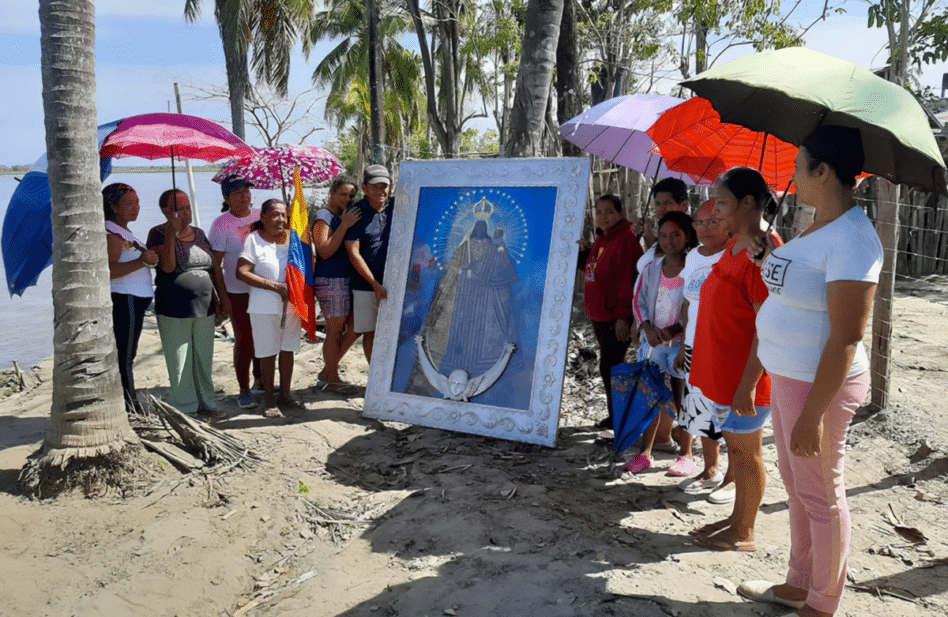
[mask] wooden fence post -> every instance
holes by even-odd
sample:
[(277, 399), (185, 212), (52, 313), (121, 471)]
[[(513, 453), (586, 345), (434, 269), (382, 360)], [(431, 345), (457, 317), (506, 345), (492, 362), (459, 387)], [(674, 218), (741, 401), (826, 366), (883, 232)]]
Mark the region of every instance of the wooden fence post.
[(871, 381), (871, 395), (870, 408), (874, 411), (879, 411), (887, 407), (890, 383), (894, 288), (898, 249), (899, 221), (898, 187), (879, 176), (877, 180), (877, 196), (878, 210), (877, 229), (883, 248), (883, 263), (874, 301), (872, 331), (872, 350), (870, 363)]

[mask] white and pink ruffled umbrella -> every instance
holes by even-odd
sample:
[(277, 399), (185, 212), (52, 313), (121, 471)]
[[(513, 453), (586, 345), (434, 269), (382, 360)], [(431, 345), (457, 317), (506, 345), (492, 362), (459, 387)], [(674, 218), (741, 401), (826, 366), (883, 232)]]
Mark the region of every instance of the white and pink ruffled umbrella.
[(323, 148), (316, 146), (282, 145), (255, 150), (253, 155), (237, 158), (227, 163), (213, 179), (219, 183), (229, 175), (236, 174), (250, 182), (257, 188), (269, 190), (276, 189), (284, 189), (294, 184), (294, 169), (298, 166), (303, 186), (310, 186), (320, 184), (334, 178), (345, 170), (337, 157)]

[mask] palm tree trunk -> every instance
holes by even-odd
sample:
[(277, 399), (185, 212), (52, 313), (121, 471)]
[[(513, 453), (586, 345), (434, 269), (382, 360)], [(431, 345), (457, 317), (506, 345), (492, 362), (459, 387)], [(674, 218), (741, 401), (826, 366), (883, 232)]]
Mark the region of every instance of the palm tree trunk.
[(247, 41), (249, 35), (245, 30), (244, 9), (240, 0), (217, 0), (215, 4), (215, 14), (221, 37), (225, 59), (232, 123), (232, 133), (245, 140), (244, 110), (250, 81), (248, 68)]
[(116, 452), (135, 439), (129, 425), (122, 396), (112, 324), (106, 245), (99, 176), (99, 160), (96, 135), (95, 86), (95, 12), (93, 0), (40, 0), (43, 99), (53, 213), (53, 248), (54, 361), (51, 426), (46, 437), (40, 467), (47, 463), (62, 468), (69, 461)]
[(519, 157), (539, 156), (542, 152), (543, 134), (555, 63), (557, 46), (562, 15), (565, 0), (530, 0), (527, 8), (524, 37), (515, 95), (510, 122), (510, 137), (506, 145), (506, 156)]

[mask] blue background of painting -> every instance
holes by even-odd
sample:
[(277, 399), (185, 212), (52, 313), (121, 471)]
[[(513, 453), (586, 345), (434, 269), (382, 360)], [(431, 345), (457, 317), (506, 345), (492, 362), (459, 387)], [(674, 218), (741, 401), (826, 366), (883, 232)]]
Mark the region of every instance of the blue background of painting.
[[(443, 215), (467, 192), (493, 189), (509, 196), (522, 210), (529, 232), (520, 263), (515, 264), (518, 280), (513, 289), (521, 346), (516, 353), (521, 353), (530, 371), (531, 379), (523, 380), (521, 396), (507, 396), (511, 400), (519, 400), (514, 408), (529, 409), (529, 399), (537, 344), (557, 194), (557, 187), (491, 187), (422, 187), (420, 191), (411, 256), (426, 246), (432, 247), (439, 239), (437, 229)], [(416, 357), (413, 338), (424, 324), (432, 299), (444, 272), (438, 269), (422, 269), (421, 292), (414, 295), (406, 289), (393, 376), (392, 391), (403, 393)], [(471, 401), (475, 402), (491, 393), (489, 391)], [(445, 265), (450, 262), (451, 254), (444, 256)], [(503, 200), (497, 200), (498, 209), (504, 206)]]

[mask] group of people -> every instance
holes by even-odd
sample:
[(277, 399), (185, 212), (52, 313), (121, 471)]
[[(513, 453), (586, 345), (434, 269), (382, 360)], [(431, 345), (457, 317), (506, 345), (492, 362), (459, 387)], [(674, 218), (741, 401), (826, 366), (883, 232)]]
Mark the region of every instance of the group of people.
[[(208, 234), (193, 225), (190, 201), (186, 193), (175, 189), (162, 192), (158, 204), (167, 222), (151, 229), (144, 244), (128, 229), (141, 210), (135, 189), (119, 182), (102, 189), (114, 324), (120, 377), (126, 406), (131, 414), (139, 411), (133, 368), (146, 311), (153, 301), (170, 383), (169, 403), (184, 413), (226, 418), (217, 403), (213, 381), (213, 352), (216, 325), (229, 317), (234, 333), (233, 365), (239, 387), (238, 406), (246, 410), (258, 407), (261, 393), (265, 417), (281, 417), (280, 407), (295, 405), (291, 389), (295, 353), (300, 349), (300, 318), (287, 300), (286, 268), (289, 254), (289, 221), (286, 203), (278, 199), (267, 199), (259, 209), (252, 207), (251, 182), (233, 174), (222, 180), (223, 213), (214, 221)], [(383, 280), (391, 222), (390, 207), (391, 175), (383, 165), (367, 166), (361, 187), (366, 198), (355, 204), (356, 181), (345, 176), (333, 180), (327, 204), (317, 212), (311, 230), (315, 253), (314, 292), (326, 321), (326, 339), (323, 346), (324, 366), (317, 379), (328, 384), (345, 384), (339, 373), (340, 360), (361, 334), (366, 357), (370, 361), (379, 304), (387, 295)], [(156, 270), (153, 286), (151, 268)]]
[[(600, 349), (600, 370), (606, 391), (608, 413), (600, 428), (613, 429), (614, 417), (627, 412), (612, 405), (611, 369), (624, 361), (637, 329), (639, 340), (637, 360), (655, 362), (667, 378), (674, 397), (647, 429), (624, 469), (629, 478), (653, 468), (653, 451), (660, 449), (680, 454), (667, 474), (684, 478), (678, 487), (690, 494), (705, 494), (714, 503), (733, 503), (731, 515), (692, 530), (696, 543), (711, 550), (755, 551), (754, 525), (765, 487), (761, 433), (771, 417), (781, 476), (789, 497), (791, 544), (789, 570), (785, 582), (747, 581), (738, 588), (746, 598), (791, 607), (802, 617), (832, 616), (838, 609), (844, 585), (851, 531), (843, 476), (846, 430), (869, 390), (869, 363), (862, 341), (882, 263), (882, 246), (871, 222), (855, 201), (854, 188), (865, 158), (858, 129), (823, 125), (802, 142), (793, 175), (798, 201), (816, 209), (813, 224), (786, 244), (765, 226), (762, 215), (777, 204), (760, 172), (749, 168), (730, 169), (717, 180), (707, 201), (691, 216), (687, 188), (680, 180), (665, 179), (653, 186), (654, 225), (647, 221), (640, 236), (624, 217), (620, 199), (609, 194), (596, 202), (596, 224), (601, 233), (583, 260), (586, 308)], [(719, 440), (727, 445), (728, 467), (723, 475), (718, 468)], [(704, 462), (700, 472), (691, 447), (700, 438)]]
[[(668, 378), (673, 399), (641, 436), (639, 451), (624, 465), (631, 476), (651, 470), (654, 450), (679, 453), (668, 474), (684, 478), (678, 486), (689, 494), (707, 493), (710, 502), (734, 504), (730, 516), (692, 530), (698, 544), (712, 550), (754, 551), (754, 525), (765, 487), (761, 434), (771, 416), (781, 475), (789, 497), (791, 544), (789, 572), (784, 583), (749, 581), (738, 589), (749, 598), (793, 607), (801, 617), (831, 616), (837, 611), (845, 583), (850, 527), (843, 474), (846, 430), (869, 388), (868, 358), (861, 344), (882, 262), (882, 248), (871, 222), (855, 202), (854, 189), (864, 158), (859, 130), (824, 125), (803, 141), (793, 174), (798, 201), (816, 208), (813, 225), (785, 244), (764, 226), (763, 215), (776, 202), (759, 171), (738, 167), (723, 174), (692, 219), (687, 188), (681, 180), (665, 179), (653, 186), (654, 215), (637, 234), (616, 195), (601, 196), (594, 207), (599, 236), (581, 258), (585, 283), (585, 305), (600, 351), (600, 371), (606, 391), (607, 415), (600, 426), (608, 430), (625, 410), (613, 408), (611, 370), (623, 361), (638, 332), (638, 360), (654, 362)], [(264, 415), (280, 416), (280, 405), (290, 405), (294, 355), (300, 348), (300, 321), (287, 302), (286, 270), (289, 228), (286, 204), (274, 198), (253, 209), (249, 181), (233, 175), (222, 181), (223, 209), (207, 235), (193, 224), (187, 194), (169, 189), (158, 200), (167, 222), (151, 229), (144, 245), (128, 230), (140, 211), (138, 196), (128, 184), (111, 184), (103, 190), (116, 343), (125, 403), (133, 412), (138, 405), (132, 368), (146, 310), (153, 300), (171, 386), (170, 401), (179, 411), (220, 417), (211, 374), (215, 324), (229, 316), (235, 332), (234, 363), (241, 409), (255, 407), (262, 392)], [(314, 290), (326, 322), (321, 381), (340, 384), (339, 362), (361, 334), (366, 358), (371, 361), (378, 306), (387, 296), (383, 278), (391, 228), (391, 178), (385, 166), (371, 164), (364, 172), (359, 203), (355, 179), (340, 177), (331, 184), (328, 203), (316, 213), (311, 230), (315, 259)], [(719, 472), (718, 451), (721, 438), (728, 448), (728, 470)], [(703, 462), (700, 472), (692, 450), (694, 439), (701, 439)]]

